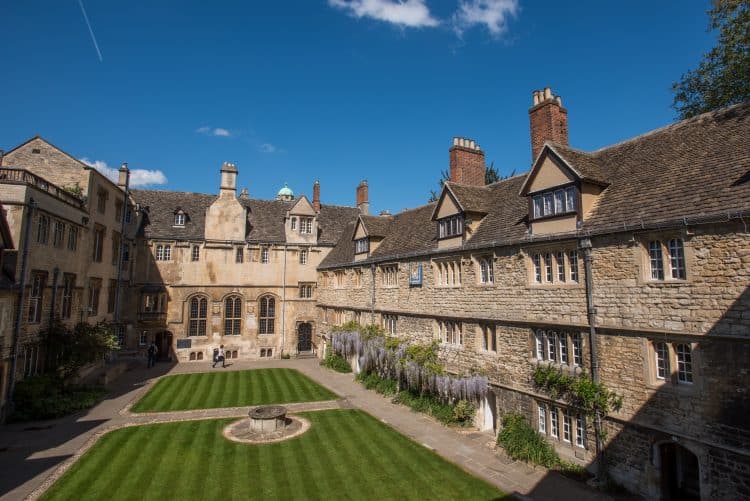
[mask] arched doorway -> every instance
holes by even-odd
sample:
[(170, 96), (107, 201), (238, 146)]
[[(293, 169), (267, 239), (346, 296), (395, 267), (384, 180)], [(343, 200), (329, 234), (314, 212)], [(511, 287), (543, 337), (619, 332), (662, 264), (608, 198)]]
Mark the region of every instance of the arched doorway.
[(661, 476), (661, 499), (665, 501), (682, 500), (692, 501), (700, 499), (700, 488), (699, 465), (697, 456), (681, 445), (671, 442), (659, 444), (659, 452)]
[(171, 361), (172, 359), (171, 353), (172, 349), (172, 333), (168, 331), (164, 331), (156, 333), (154, 340), (156, 347), (158, 348), (157, 361)]
[(312, 325), (308, 322), (303, 322), (298, 325), (298, 342), (297, 351), (301, 353), (306, 352), (312, 352)]

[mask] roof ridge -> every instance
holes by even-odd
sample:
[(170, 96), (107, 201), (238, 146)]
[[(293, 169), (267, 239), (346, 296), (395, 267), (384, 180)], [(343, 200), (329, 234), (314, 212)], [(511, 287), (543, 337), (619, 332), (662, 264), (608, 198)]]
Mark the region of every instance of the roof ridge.
[(661, 133), (671, 129), (678, 129), (699, 121), (704, 120), (710, 116), (716, 117), (735, 109), (746, 107), (750, 107), (750, 101), (739, 103), (715, 110), (709, 111), (689, 118), (663, 126), (615, 143), (585, 153), (594, 154), (598, 154), (610, 149), (617, 147)]

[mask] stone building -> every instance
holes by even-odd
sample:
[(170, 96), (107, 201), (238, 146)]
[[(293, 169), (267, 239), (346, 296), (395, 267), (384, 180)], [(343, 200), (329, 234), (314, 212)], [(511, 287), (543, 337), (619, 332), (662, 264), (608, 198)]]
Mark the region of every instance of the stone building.
[(303, 195), (298, 197), (285, 185), (274, 200), (250, 199), (246, 190), (236, 194), (237, 167), (226, 162), (221, 169), (221, 183), (218, 195), (134, 189), (132, 196), (139, 208), (140, 226), (136, 247), (137, 260), (128, 309), (137, 313), (136, 336), (128, 339), (128, 348), (138, 349), (155, 340), (162, 358), (174, 358), (182, 362), (211, 360), (214, 350), (223, 344), (228, 358), (277, 358), (283, 354), (316, 353), (318, 324), (315, 307), (317, 267), (340, 237), (344, 228), (360, 214), (357, 208), (321, 204), (319, 182), (314, 183), (312, 201)]
[[(11, 346), (18, 335), (17, 378), (33, 375), (44, 366), (44, 354), (39, 343), (38, 334), (56, 320), (70, 326), (78, 322), (113, 322), (116, 303), (118, 265), (122, 265), (121, 283), (125, 283), (129, 275), (130, 238), (136, 229), (132, 206), (125, 203), (124, 186), (118, 186), (96, 170), (37, 136), (0, 156), (0, 195), (10, 231), (11, 243), (17, 254), (11, 274), (19, 285), (24, 284), (22, 309), (17, 333), (12, 320), (7, 331), (3, 328), (3, 335)], [(120, 173), (123, 181), (128, 172), (125, 167)], [(11, 350), (3, 352), (5, 360), (12, 355)], [(125, 223), (125, 243), (122, 237), (123, 219)], [(121, 246), (124, 242), (124, 254), (121, 259)]]
[[(485, 372), (493, 389), (480, 410), (478, 420), (485, 429), (497, 429), (504, 413), (521, 412), (553, 444), (564, 459), (593, 466), (606, 457), (607, 473), (630, 490), (655, 499), (733, 499), (750, 497), (750, 375), (747, 370), (750, 347), (750, 102), (699, 116), (593, 152), (577, 150), (568, 145), (567, 112), (547, 88), (536, 92), (530, 112), (533, 164), (528, 173), (484, 186), (484, 153), (475, 141), (456, 137), (449, 153), (451, 180), (444, 185), (437, 202), (393, 215), (361, 216), (347, 226), (339, 242), (319, 266), (318, 302), (321, 336), (333, 325), (349, 320), (380, 323), (391, 333), (411, 342), (439, 342), (440, 357), (450, 373)], [(553, 398), (532, 384), (536, 368), (550, 365), (569, 375), (588, 373), (624, 398), (622, 408), (603, 417), (604, 441), (598, 446), (591, 420), (563, 400)]]
[(7, 383), (9, 372), (11, 368), (12, 335), (17, 293), (14, 286), (15, 282), (15, 261), (17, 257), (17, 253), (14, 247), (12, 236), (5, 215), (5, 209), (0, 205), (0, 416), (5, 415), (5, 408), (8, 387)]

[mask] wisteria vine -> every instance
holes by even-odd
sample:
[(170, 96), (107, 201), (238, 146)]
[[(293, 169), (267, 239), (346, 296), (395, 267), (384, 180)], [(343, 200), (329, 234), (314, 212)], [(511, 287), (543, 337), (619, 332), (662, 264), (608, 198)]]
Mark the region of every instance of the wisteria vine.
[(331, 345), (334, 352), (349, 360), (356, 356), (359, 362), (360, 370), (365, 373), (375, 372), (379, 377), (396, 380), (400, 390), (407, 389), (421, 394), (429, 393), (448, 403), (464, 400), (479, 402), (486, 396), (488, 389), (488, 377), (477, 375), (461, 377), (436, 373), (434, 369), (415, 362), (409, 359), (406, 345), (400, 344), (396, 347), (386, 346), (386, 338), (379, 336), (363, 339), (358, 331), (344, 331), (332, 334)]

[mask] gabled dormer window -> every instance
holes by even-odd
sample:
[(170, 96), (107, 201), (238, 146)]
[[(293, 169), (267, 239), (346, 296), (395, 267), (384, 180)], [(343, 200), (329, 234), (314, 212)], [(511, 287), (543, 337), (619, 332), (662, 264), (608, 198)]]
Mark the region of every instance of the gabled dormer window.
[(438, 219), (438, 238), (448, 238), (462, 235), (463, 233), (464, 220), (462, 214), (458, 214), (443, 218)]
[(577, 195), (575, 186), (570, 186), (565, 188), (555, 189), (539, 193), (533, 196), (533, 218), (536, 219), (549, 216), (573, 213), (577, 211)]
[(364, 253), (369, 252), (369, 240), (366, 236), (365, 238), (362, 238), (355, 240), (355, 253), (359, 254), (360, 253)]
[(174, 221), (173, 225), (176, 226), (185, 226), (186, 219), (186, 215), (183, 211), (179, 210), (174, 215)]

